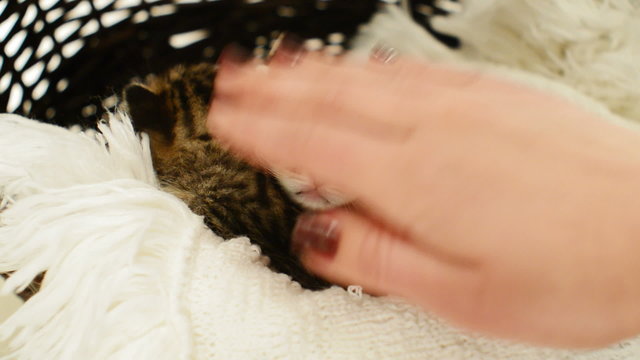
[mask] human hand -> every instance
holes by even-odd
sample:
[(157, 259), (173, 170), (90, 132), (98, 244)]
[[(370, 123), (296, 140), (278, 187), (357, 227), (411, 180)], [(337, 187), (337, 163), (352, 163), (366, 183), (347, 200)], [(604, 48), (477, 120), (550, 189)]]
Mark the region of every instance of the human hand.
[(332, 63), (309, 56), (293, 67), (273, 64), (267, 71), (223, 61), (217, 80), (209, 124), (211, 132), (239, 154), (263, 165), (300, 172), (356, 198), (356, 211), (337, 210), (300, 217), (293, 244), (307, 268), (335, 283), (360, 285), (371, 293), (398, 295), (466, 328), (488, 334), (545, 345), (589, 347), (602, 345), (640, 333), (640, 231), (640, 135), (636, 130), (611, 124), (561, 99), (482, 74), (402, 59), (391, 65)]

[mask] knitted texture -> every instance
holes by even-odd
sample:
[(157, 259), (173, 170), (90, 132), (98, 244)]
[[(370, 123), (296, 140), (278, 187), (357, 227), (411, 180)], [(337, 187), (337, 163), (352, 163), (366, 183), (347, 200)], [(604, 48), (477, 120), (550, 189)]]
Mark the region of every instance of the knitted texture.
[(195, 344), (195, 358), (199, 360), (212, 359), (403, 359), (492, 360), (591, 360), (638, 359), (640, 355), (640, 340), (629, 341), (600, 351), (564, 351), (531, 347), (465, 334), (426, 313), (399, 300), (358, 295), (336, 287), (320, 292), (304, 290), (284, 276), (273, 273), (265, 267), (256, 248), (245, 239), (234, 239), (223, 243), (210, 240), (203, 241), (196, 255), (192, 282), (188, 298)]

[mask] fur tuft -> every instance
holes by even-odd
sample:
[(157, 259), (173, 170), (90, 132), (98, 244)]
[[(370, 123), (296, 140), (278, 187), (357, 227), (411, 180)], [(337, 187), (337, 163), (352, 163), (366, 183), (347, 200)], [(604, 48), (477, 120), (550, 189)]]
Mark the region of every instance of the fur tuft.
[(0, 214), (0, 272), (15, 271), (2, 288), (3, 293), (19, 292), (41, 272), (47, 271), (41, 290), (0, 326), (0, 343), (8, 347), (7, 353), (0, 352), (1, 359), (185, 359), (189, 357), (190, 333), (182, 303), (186, 259), (195, 238), (205, 231), (201, 219), (191, 213), (183, 203), (170, 195), (157, 191), (147, 141), (136, 136), (128, 118), (122, 114), (111, 114), (109, 122), (99, 125), (100, 133), (77, 133), (4, 113), (0, 118), (0, 180), (4, 208)]

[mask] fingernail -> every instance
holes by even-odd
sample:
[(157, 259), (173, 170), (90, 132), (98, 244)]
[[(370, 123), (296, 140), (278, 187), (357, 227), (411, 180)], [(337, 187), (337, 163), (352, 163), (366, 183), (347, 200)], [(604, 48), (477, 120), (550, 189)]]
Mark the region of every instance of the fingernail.
[(253, 58), (250, 52), (244, 48), (236, 44), (230, 44), (224, 48), (221, 54), (218, 59), (218, 64), (221, 69), (225, 69), (226, 71), (239, 68)]
[(306, 50), (304, 48), (302, 39), (290, 34), (286, 34), (279, 42), (274, 45), (274, 51), (268, 63), (284, 66), (292, 67), (300, 63), (306, 54)]
[(299, 217), (293, 232), (291, 249), (293, 253), (298, 256), (304, 255), (308, 251), (312, 251), (325, 257), (329, 258), (333, 258), (337, 250), (340, 232), (339, 225), (337, 220), (329, 216), (321, 214), (304, 214)]

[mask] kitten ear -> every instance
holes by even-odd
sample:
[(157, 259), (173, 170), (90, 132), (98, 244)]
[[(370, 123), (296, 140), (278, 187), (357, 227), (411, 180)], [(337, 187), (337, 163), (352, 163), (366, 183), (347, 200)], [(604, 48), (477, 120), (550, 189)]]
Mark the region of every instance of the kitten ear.
[(126, 86), (123, 92), (123, 98), (136, 130), (156, 133), (164, 137), (167, 141), (171, 140), (173, 136), (172, 131), (174, 123), (174, 119), (168, 114), (170, 114), (161, 96), (155, 93), (145, 85), (139, 84), (133, 84)]

